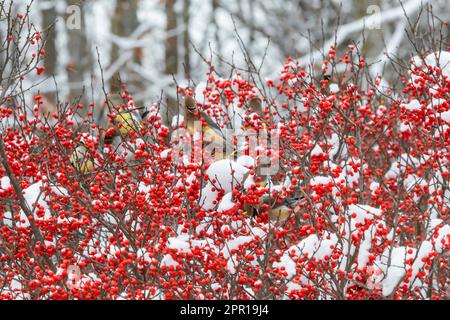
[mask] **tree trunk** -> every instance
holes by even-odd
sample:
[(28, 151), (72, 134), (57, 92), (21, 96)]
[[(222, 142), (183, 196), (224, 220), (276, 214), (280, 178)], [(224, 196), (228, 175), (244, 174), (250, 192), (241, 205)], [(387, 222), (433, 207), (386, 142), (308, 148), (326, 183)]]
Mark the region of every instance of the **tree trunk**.
[[(68, 74), (69, 83), (78, 85), (83, 83), (93, 67), (93, 59), (91, 53), (91, 49), (86, 36), (86, 28), (84, 18), (84, 3), (77, 0), (67, 0), (68, 6), (73, 5), (79, 6), (81, 10), (80, 23), (80, 28), (67, 28), (68, 43), (69, 61), (66, 67)], [(83, 89), (77, 88), (70, 89), (69, 99), (74, 99), (80, 97), (83, 93)]]
[[(175, 10), (175, 4), (176, 0), (166, 0), (165, 4), (166, 14), (166, 29), (165, 52), (165, 73), (168, 75), (178, 75), (178, 36), (176, 32), (177, 26), (177, 16)], [(177, 100), (173, 97), (172, 92), (167, 96), (167, 113), (165, 117), (164, 121), (168, 123), (173, 116), (178, 113)]]
[[(219, 0), (212, 0), (212, 13), (211, 22), (214, 27), (214, 39), (216, 43), (216, 49), (218, 54), (221, 55), (222, 53), (222, 48), (219, 33), (221, 32), (220, 31), (217, 19), (217, 12), (219, 8)], [(221, 68), (222, 66), (222, 62), (220, 59), (218, 62), (218, 67)]]
[(175, 76), (178, 72), (178, 37), (176, 33), (177, 25), (177, 18), (175, 10), (175, 4), (176, 0), (166, 0), (166, 19), (167, 17), (166, 26), (166, 30), (165, 53), (165, 73), (169, 75), (174, 74)]
[[(48, 77), (56, 76), (57, 69), (57, 65), (56, 40), (56, 31), (54, 25), (57, 18), (57, 14), (55, 6), (52, 6), (42, 11), (42, 29), (45, 30), (44, 36), (46, 45), (45, 44), (45, 49), (46, 53), (44, 58), (44, 62), (45, 71)], [(44, 95), (47, 99), (51, 105), (56, 103), (56, 97), (55, 93), (49, 93)]]
[(190, 31), (189, 27), (190, 21), (190, 0), (184, 0), (183, 15), (183, 20), (184, 26), (185, 26), (183, 35), (184, 53), (184, 70), (186, 79), (190, 79), (191, 77), (191, 72), (190, 49)]
[[(117, 0), (114, 15), (112, 19), (112, 33), (120, 38), (128, 38), (136, 29), (139, 25), (137, 14), (138, 4), (138, 0)], [(121, 89), (121, 80), (119, 72), (116, 72), (110, 80), (110, 89), (112, 93), (118, 93)], [(112, 64), (118, 60), (126, 48), (121, 48), (114, 42), (112, 46), (111, 57), (111, 62)], [(127, 75), (130, 79), (125, 79), (128, 85), (133, 86), (135, 90), (140, 87), (140, 81), (133, 78), (137, 75), (130, 71), (127, 71)], [(142, 48), (135, 48), (133, 55), (133, 61), (136, 63), (141, 64), (142, 56)]]
[[(379, 44), (383, 43), (382, 38), (383, 40), (382, 26), (377, 26), (376, 24), (371, 26), (366, 26), (365, 33), (365, 40), (362, 46), (362, 51), (364, 56), (369, 57), (377, 56), (380, 50)], [(381, 10), (381, 0), (359, 0), (355, 2), (356, 9), (355, 12), (356, 14), (355, 19), (359, 19), (365, 16), (369, 16), (373, 15), (377, 16), (381, 18), (380, 14)]]

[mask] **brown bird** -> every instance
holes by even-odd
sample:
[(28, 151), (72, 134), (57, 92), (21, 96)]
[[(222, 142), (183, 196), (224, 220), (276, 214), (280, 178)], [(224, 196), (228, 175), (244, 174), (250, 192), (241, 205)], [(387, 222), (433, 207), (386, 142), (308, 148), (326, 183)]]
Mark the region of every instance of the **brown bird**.
[(227, 141), (227, 137), (223, 133), (221, 129), (217, 123), (213, 120), (204, 112), (199, 109), (197, 103), (193, 97), (186, 93), (184, 100), (184, 120), (186, 129), (193, 137), (195, 134), (197, 129), (195, 125), (196, 121), (200, 121), (197, 126), (201, 125), (201, 130), (203, 141), (206, 145), (214, 144), (220, 149), (221, 147), (224, 152), (226, 152), (228, 146), (228, 150), (233, 150), (234, 148), (231, 141)]
[(263, 130), (267, 130), (268, 124), (265, 119), (265, 115), (262, 107), (262, 103), (261, 99), (257, 97), (253, 97), (248, 101), (247, 106), (247, 110), (249, 113), (249, 115), (245, 117), (243, 126), (244, 130), (257, 130), (255, 131)]
[(302, 198), (298, 197), (287, 197), (281, 198), (275, 197), (271, 194), (266, 194), (262, 196), (257, 204), (244, 203), (244, 209), (246, 213), (253, 216), (257, 216), (266, 211), (268, 212), (270, 221), (276, 223), (283, 223), (287, 221), (291, 214), (295, 214), (295, 209), (298, 205)]
[[(264, 212), (267, 211), (269, 215), (270, 221), (281, 224), (287, 221), (291, 214), (295, 213), (295, 209), (304, 197), (295, 195), (294, 196), (278, 197), (271, 193), (269, 187), (269, 192), (261, 196), (257, 204), (244, 203), (244, 211), (248, 214), (255, 216), (259, 215)], [(264, 188), (268, 185), (273, 185), (272, 177), (266, 174), (262, 174), (262, 169), (266, 166), (271, 164), (263, 161), (258, 164), (254, 170), (255, 174), (254, 176), (250, 176), (250, 171), (244, 176), (243, 185), (245, 187), (253, 184), (253, 182), (257, 184), (259, 188)]]
[(264, 118), (264, 114), (263, 112), (261, 99), (257, 97), (253, 97), (253, 99), (252, 97), (248, 103), (249, 111), (249, 112), (253, 112), (257, 114), (262, 118)]

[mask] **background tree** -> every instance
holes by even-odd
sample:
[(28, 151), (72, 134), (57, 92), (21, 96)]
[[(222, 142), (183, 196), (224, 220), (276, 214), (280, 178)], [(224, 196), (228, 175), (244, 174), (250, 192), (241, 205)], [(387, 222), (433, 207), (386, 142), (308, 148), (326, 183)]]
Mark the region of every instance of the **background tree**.
[[(45, 43), (45, 51), (46, 59), (44, 59), (44, 65), (46, 74), (50, 77), (56, 76), (57, 70), (58, 57), (56, 49), (56, 35), (55, 24), (57, 17), (57, 12), (54, 4), (50, 4), (42, 9), (42, 20), (41, 27), (44, 31)], [(45, 95), (51, 105), (56, 103), (56, 96), (55, 92), (50, 92)]]
[[(176, 0), (165, 0), (166, 21), (166, 25), (165, 32), (166, 30), (165, 41), (165, 74), (169, 76), (178, 76), (179, 59), (178, 30), (177, 12), (175, 11)], [(167, 97), (167, 121), (173, 117), (178, 111), (177, 101), (171, 92)], [(186, 4), (186, 8), (188, 11), (188, 7)], [(184, 28), (188, 28), (185, 24)]]
[[(73, 5), (74, 11), (66, 13), (66, 21), (68, 42), (67, 42), (69, 58), (66, 67), (69, 81), (72, 85), (70, 89), (69, 98), (74, 99), (82, 98), (82, 100), (87, 101), (82, 96), (86, 91), (91, 78), (91, 73), (93, 69), (93, 60), (91, 46), (92, 45), (87, 38), (85, 15), (85, 1), (75, 0), (67, 0), (67, 4), (70, 9)], [(76, 23), (72, 25), (70, 21), (67, 20), (71, 14)]]
[[(127, 50), (131, 50), (133, 52), (132, 57), (132, 62), (139, 65), (141, 64), (142, 56), (142, 50), (140, 47), (136, 47), (132, 42), (134, 37), (134, 33), (139, 25), (138, 14), (137, 16), (138, 4), (138, 0), (133, 0), (129, 1), (125, 0), (117, 0), (116, 2), (114, 14), (111, 23), (111, 30), (113, 38), (111, 53), (111, 63), (117, 62)], [(119, 91), (121, 81), (125, 81), (131, 86), (134, 91), (138, 91), (138, 89), (142, 89), (142, 79), (139, 79), (131, 67), (129, 63), (125, 63), (125, 68), (122, 68), (114, 73), (110, 81), (111, 92), (115, 93)], [(127, 43), (127, 39), (131, 37), (131, 43)], [(131, 45), (131, 48), (127, 48), (127, 45)]]

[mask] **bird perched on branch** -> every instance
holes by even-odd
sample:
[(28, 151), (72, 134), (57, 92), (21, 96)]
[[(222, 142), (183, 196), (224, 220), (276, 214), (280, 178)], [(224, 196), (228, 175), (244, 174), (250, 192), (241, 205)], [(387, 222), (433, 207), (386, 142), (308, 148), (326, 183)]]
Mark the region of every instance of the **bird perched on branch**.
[(291, 214), (295, 214), (296, 210), (300, 203), (302, 199), (301, 197), (295, 197), (291, 196), (282, 198), (275, 196), (272, 194), (265, 194), (260, 197), (258, 204), (251, 204), (247, 202), (244, 203), (244, 207), (245, 213), (254, 216), (258, 216), (264, 212), (268, 212), (269, 218), (271, 222), (281, 224), (287, 221)]
[(94, 159), (89, 149), (81, 142), (76, 146), (76, 147), (73, 152), (70, 159), (70, 163), (74, 169), (78, 171), (79, 173), (86, 174), (94, 171), (95, 167), (94, 163)]
[(139, 132), (143, 125), (142, 124), (149, 113), (146, 107), (136, 107), (134, 102), (130, 100), (126, 93), (116, 92), (107, 96), (103, 110), (108, 110), (109, 114), (102, 113), (102, 118), (109, 118), (106, 127), (107, 128), (104, 137), (104, 143), (109, 144), (127, 139), (132, 135), (136, 136)]
[(253, 205), (246, 203), (244, 209), (247, 214), (251, 213), (254, 217), (266, 211), (268, 212), (270, 220), (275, 223), (283, 223), (287, 221), (291, 214), (295, 213), (295, 210), (302, 198), (291, 197), (287, 197), (279, 199), (271, 195), (267, 194), (261, 197), (259, 202), (257, 205)]
[(105, 136), (105, 144), (112, 144), (115, 137), (121, 137), (124, 139), (128, 138), (130, 135), (138, 133), (141, 128), (144, 117), (139, 113), (139, 110), (143, 110), (145, 108), (134, 108), (129, 110), (119, 111), (115, 114), (110, 116), (111, 120), (106, 131)]
[(261, 99), (257, 97), (254, 97), (249, 100), (248, 105), (249, 112), (253, 112), (257, 114), (263, 118), (264, 116)]
[(140, 122), (138, 118), (138, 115), (133, 111), (120, 112), (114, 120), (115, 124), (118, 126), (120, 134), (124, 137), (125, 137), (131, 134), (131, 132), (136, 132), (138, 131), (140, 126)]
[(267, 188), (269, 189), (269, 193), (265, 193), (259, 197), (259, 201), (255, 203), (244, 202), (244, 212), (253, 216), (257, 216), (267, 211), (271, 222), (278, 223), (282, 223), (286, 222), (290, 215), (296, 212), (296, 210), (303, 198), (302, 196), (287, 196), (281, 197), (272, 191), (281, 190), (282, 185), (273, 185), (272, 177), (263, 173), (262, 169), (266, 166), (272, 165), (266, 161), (264, 162), (260, 161), (253, 171), (253, 176), (249, 172), (244, 176), (243, 187), (247, 189), (256, 188), (262, 191)]
[(204, 112), (199, 109), (196, 100), (187, 93), (184, 98), (184, 120), (186, 129), (193, 138), (201, 130), (203, 142), (207, 145), (214, 144), (218, 149), (222, 149), (225, 153), (228, 146), (228, 150), (233, 150), (232, 141), (227, 141), (227, 137), (223, 133), (219, 125)]
[(257, 97), (254, 97), (249, 100), (247, 104), (247, 108), (249, 115), (245, 117), (244, 128), (246, 130), (252, 129), (253, 130), (267, 129), (267, 123), (264, 116), (264, 112), (262, 107), (262, 103), (261, 99)]

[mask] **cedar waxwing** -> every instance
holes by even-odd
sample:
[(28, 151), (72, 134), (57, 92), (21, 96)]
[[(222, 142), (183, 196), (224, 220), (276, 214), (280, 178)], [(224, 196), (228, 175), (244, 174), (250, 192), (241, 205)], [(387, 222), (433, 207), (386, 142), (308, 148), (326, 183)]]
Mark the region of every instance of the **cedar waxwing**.
[[(284, 223), (295, 210), (296, 207), (302, 199), (302, 197), (288, 196), (290, 197), (279, 198), (275, 197), (270, 194), (265, 194), (259, 198), (259, 204), (244, 203), (244, 211), (248, 214), (255, 216), (260, 214), (265, 211), (268, 211), (270, 220), (275, 223)], [(264, 167), (270, 166), (270, 162), (264, 161), (268, 159), (263, 158), (255, 169), (255, 176), (250, 176), (250, 171), (244, 176), (243, 183), (244, 189), (254, 184), (257, 184), (258, 188), (264, 188), (273, 183), (272, 178), (261, 171)]]
[(257, 97), (253, 97), (253, 99), (252, 97), (248, 103), (249, 111), (249, 112), (253, 112), (257, 114), (262, 118), (264, 118), (264, 114), (263, 112), (261, 99)]
[(268, 125), (265, 119), (265, 116), (263, 111), (261, 99), (257, 97), (252, 97), (247, 104), (247, 110), (250, 114), (245, 117), (243, 126), (244, 130), (254, 130), (258, 131), (261, 129), (266, 130)]
[(132, 112), (134, 111), (125, 111), (127, 112), (122, 112), (118, 114), (116, 118), (114, 120), (118, 127), (120, 134), (124, 137), (128, 136), (131, 132), (136, 132), (139, 130), (140, 122), (138, 119), (137, 115)]
[(244, 204), (244, 209), (246, 214), (250, 214), (256, 216), (267, 210), (269, 214), (270, 221), (276, 223), (282, 223), (286, 222), (290, 215), (293, 213), (301, 198), (290, 197), (286, 197), (282, 199), (279, 199), (269, 194), (261, 196), (259, 203), (255, 205), (247, 203)]
[(82, 174), (86, 174), (91, 172), (94, 171), (95, 166), (94, 165), (94, 160), (90, 152), (90, 151), (84, 144), (80, 143), (75, 149), (72, 154), (70, 160), (72, 167)]
[(202, 126), (203, 141), (208, 144), (213, 143), (226, 150), (227, 145), (231, 148), (231, 142), (227, 140), (218, 124), (214, 121), (204, 112), (199, 109), (197, 103), (193, 97), (186, 93), (184, 100), (184, 120), (186, 129), (193, 137), (195, 134), (195, 121), (200, 121), (200, 119), (203, 119), (207, 126)]
[[(128, 101), (127, 103), (126, 97), (118, 93), (109, 94), (105, 107), (107, 104), (109, 110), (114, 111), (114, 117), (108, 121), (104, 138), (104, 144), (112, 144), (116, 137), (127, 138), (131, 132), (137, 132), (141, 129), (143, 120), (149, 113), (145, 107), (135, 107)], [(124, 106), (128, 104), (128, 108), (119, 108), (119, 106)], [(107, 110), (104, 106), (103, 110)]]
[(137, 111), (144, 108), (135, 108), (135, 109), (124, 111), (118, 111), (117, 115), (112, 120), (108, 125), (105, 135), (104, 140), (105, 144), (112, 144), (115, 137), (121, 136), (123, 138), (127, 138), (131, 132), (137, 132), (140, 130), (141, 126), (140, 116)]

